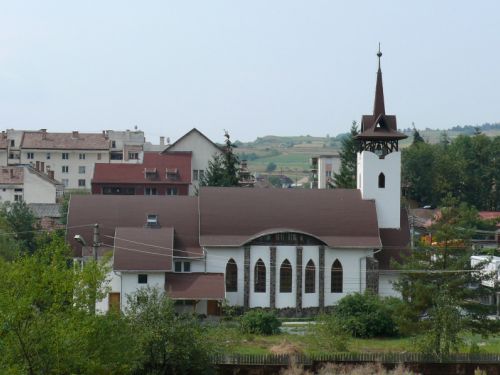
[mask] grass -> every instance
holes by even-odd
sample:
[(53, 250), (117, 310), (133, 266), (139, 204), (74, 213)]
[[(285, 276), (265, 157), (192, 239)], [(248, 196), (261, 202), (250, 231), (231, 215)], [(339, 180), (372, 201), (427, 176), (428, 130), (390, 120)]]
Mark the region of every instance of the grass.
[[(286, 341), (297, 347), (305, 354), (327, 354), (323, 351), (319, 350), (315, 344), (315, 337), (310, 334), (301, 334), (282, 333), (270, 336), (252, 335), (250, 334), (242, 335), (235, 326), (230, 328), (220, 326), (215, 328), (212, 337), (225, 353), (244, 354), (253, 354), (257, 355), (270, 354), (270, 348)], [(354, 352), (409, 352), (413, 351), (413, 340), (409, 337), (403, 337), (401, 338), (380, 338), (364, 339), (352, 338), (349, 343), (349, 351)], [(464, 339), (465, 343), (459, 351), (465, 353), (470, 352), (471, 344), (478, 348), (480, 353), (500, 353), (500, 335), (496, 335), (488, 338), (483, 338), (477, 335), (466, 335)]]

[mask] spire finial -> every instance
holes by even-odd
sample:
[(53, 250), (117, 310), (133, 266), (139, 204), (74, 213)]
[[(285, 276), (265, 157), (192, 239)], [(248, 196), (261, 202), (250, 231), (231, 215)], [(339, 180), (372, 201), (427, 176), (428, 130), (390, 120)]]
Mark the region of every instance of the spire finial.
[(379, 46), (377, 55), (379, 60), (378, 59), (379, 70), (381, 69), (380, 65), (380, 61), (382, 56), (382, 54), (380, 46), (380, 42), (379, 41)]

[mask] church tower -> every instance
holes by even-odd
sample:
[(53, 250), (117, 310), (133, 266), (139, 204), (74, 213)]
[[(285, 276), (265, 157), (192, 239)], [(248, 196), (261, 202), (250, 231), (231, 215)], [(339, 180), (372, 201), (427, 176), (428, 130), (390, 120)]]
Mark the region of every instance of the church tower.
[(379, 228), (400, 228), (401, 174), (401, 154), (398, 148), (398, 141), (408, 137), (397, 131), (396, 115), (386, 115), (385, 108), (380, 60), (382, 55), (379, 45), (378, 58), (378, 67), (375, 96), (373, 115), (366, 115), (362, 116), (360, 133), (356, 138), (359, 144), (357, 159), (357, 187), (361, 192), (363, 199), (374, 199), (376, 204), (377, 216)]

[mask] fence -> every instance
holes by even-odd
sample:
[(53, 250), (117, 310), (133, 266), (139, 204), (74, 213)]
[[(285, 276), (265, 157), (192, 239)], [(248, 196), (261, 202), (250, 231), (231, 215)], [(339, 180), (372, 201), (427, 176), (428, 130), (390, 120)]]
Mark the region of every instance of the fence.
[(292, 363), (302, 365), (309, 366), (314, 363), (341, 362), (374, 362), (390, 364), (407, 363), (453, 363), (496, 364), (500, 363), (500, 354), (455, 354), (443, 356), (439, 356), (419, 353), (362, 353), (347, 352), (343, 353), (333, 353), (326, 355), (279, 355), (227, 354), (222, 354), (211, 356), (211, 362), (216, 365), (276, 365), (285, 366)]

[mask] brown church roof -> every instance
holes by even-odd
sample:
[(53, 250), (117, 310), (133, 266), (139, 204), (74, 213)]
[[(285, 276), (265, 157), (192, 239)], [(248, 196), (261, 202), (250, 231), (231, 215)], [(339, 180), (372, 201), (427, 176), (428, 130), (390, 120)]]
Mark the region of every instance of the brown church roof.
[(152, 228), (126, 227), (119, 227), (115, 229), (113, 270), (122, 271), (171, 271), (172, 267), (172, 255), (174, 240), (174, 230), (170, 227)]
[(255, 238), (268, 233), (286, 231), (304, 233), (316, 237), (330, 247), (381, 248), (374, 200), (362, 200), (360, 190), (348, 189), (322, 190), (314, 189), (267, 189), (202, 187), (199, 194), (200, 204), (200, 245), (205, 246), (240, 246)]
[(203, 255), (198, 240), (198, 220), (197, 197), (183, 196), (129, 196), (107, 195), (72, 195), (69, 205), (69, 211), (67, 229), (67, 237), (77, 257), (81, 255), (81, 246), (73, 238), (75, 234), (81, 234), (89, 243), (92, 239), (93, 223), (100, 223), (101, 240), (104, 245), (112, 248), (114, 244), (115, 228), (120, 227), (145, 227), (147, 214), (156, 214), (161, 228), (174, 228), (174, 255), (180, 255), (193, 257)]
[(225, 296), (224, 274), (220, 273), (168, 273), (166, 276), (165, 288), (168, 296), (172, 299), (201, 300), (223, 300)]

